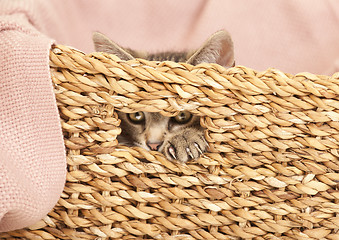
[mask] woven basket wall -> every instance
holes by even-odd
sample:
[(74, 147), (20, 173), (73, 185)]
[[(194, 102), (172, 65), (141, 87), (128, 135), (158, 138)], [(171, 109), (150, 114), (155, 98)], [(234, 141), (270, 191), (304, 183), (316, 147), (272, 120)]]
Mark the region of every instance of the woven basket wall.
[[(113, 55), (96, 53), (88, 55), (64, 46), (57, 46), (50, 52), (51, 72), (62, 123), (68, 155), (68, 171), (66, 187), (56, 207), (41, 221), (30, 228), (2, 234), (1, 238), (54, 239), (261, 239), (339, 239), (339, 193), (338, 189), (339, 173), (339, 73), (331, 77), (302, 73), (294, 76), (271, 69), (261, 73), (244, 67), (225, 69), (215, 64), (203, 64), (196, 66), (171, 62), (150, 62), (145, 60), (121, 61)], [(182, 110), (187, 110), (200, 116), (210, 148), (200, 159), (183, 164), (168, 161), (159, 152), (150, 152), (140, 148), (130, 148), (118, 145), (116, 138), (120, 131), (116, 110), (130, 112), (137, 111), (160, 112), (167, 116), (172, 116)]]

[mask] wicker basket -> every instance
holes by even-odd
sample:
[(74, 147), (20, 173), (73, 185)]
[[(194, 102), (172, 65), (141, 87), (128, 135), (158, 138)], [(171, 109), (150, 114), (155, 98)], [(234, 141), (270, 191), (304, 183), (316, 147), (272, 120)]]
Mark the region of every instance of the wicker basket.
[[(151, 62), (140, 59), (127, 62), (121, 61), (113, 55), (97, 53), (86, 55), (76, 50), (63, 46), (55, 46), (50, 55), (52, 75), (68, 152), (68, 171), (66, 187), (58, 203), (48, 216), (31, 228), (1, 234), (1, 238), (54, 239), (316, 239), (339, 239), (339, 193), (338, 189), (339, 173), (339, 73), (331, 77), (302, 73), (294, 76), (272, 69), (260, 73), (244, 67), (224, 68), (215, 64), (202, 64), (198, 66), (172, 62)], [(188, 110), (202, 117), (201, 124), (206, 130), (205, 135), (210, 147), (209, 151), (196, 161), (181, 164), (166, 160), (162, 154), (138, 148), (119, 147), (116, 137), (120, 132), (119, 123), (115, 109), (127, 112), (139, 111), (160, 112), (167, 116), (172, 116), (179, 111)]]

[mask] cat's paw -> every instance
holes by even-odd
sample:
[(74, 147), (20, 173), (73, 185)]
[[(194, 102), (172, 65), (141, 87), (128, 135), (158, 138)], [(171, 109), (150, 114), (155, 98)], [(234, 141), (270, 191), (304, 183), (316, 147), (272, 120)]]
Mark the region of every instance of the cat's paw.
[(200, 131), (196, 129), (188, 129), (182, 133), (176, 135), (172, 137), (170, 141), (168, 141), (163, 150), (164, 155), (169, 159), (178, 161), (182, 162), (186, 162), (191, 159), (195, 159), (199, 158), (201, 154), (205, 152), (208, 146), (208, 145), (204, 137), (203, 131)]

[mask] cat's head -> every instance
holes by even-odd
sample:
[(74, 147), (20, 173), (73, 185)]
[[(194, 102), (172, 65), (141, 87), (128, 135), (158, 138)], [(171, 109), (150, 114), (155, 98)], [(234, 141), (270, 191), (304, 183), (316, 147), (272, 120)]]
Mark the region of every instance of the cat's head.
[[(180, 112), (177, 116), (169, 118), (164, 116), (159, 113), (152, 113), (144, 112), (128, 113), (118, 112), (121, 123), (122, 132), (118, 138), (120, 143), (142, 147), (149, 150), (156, 150), (162, 152), (169, 159), (174, 159), (185, 162), (189, 159), (199, 157), (202, 152), (207, 148), (207, 144), (204, 138), (203, 130), (200, 125), (200, 118), (186, 111)], [(233, 44), (230, 36), (227, 32), (222, 30), (215, 33), (209, 37), (201, 47), (194, 51), (173, 52), (147, 53), (140, 52), (125, 48), (120, 46), (101, 33), (93, 33), (93, 39), (96, 51), (109, 53), (117, 55), (121, 60), (130, 60), (136, 58), (142, 58), (150, 60), (161, 61), (169, 60), (177, 62), (186, 62), (193, 65), (201, 63), (215, 63), (227, 67), (234, 66), (234, 59)]]

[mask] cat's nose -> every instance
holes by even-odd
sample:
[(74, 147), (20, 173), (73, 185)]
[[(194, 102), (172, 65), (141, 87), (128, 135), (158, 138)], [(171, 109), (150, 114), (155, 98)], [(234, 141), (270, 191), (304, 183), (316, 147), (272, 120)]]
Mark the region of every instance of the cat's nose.
[(147, 146), (152, 150), (158, 151), (157, 150), (159, 149), (163, 142), (147, 142)]

